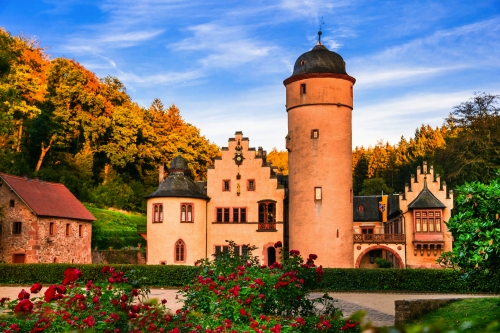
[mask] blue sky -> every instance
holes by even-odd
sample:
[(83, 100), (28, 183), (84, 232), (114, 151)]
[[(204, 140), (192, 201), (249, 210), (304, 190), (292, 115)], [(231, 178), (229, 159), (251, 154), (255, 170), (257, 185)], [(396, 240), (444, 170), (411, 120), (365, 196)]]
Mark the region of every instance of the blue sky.
[(500, 0), (461, 1), (403, 0), (398, 1), (286, 0), (279, 1), (141, 0), (102, 0), (98, 1), (58, 0), (0, 0), (0, 25), (13, 34), (36, 38), (53, 58), (62, 56), (75, 59), (100, 77), (116, 76), (123, 82), (134, 101), (147, 108), (156, 96), (166, 105), (174, 103), (179, 107), (185, 120), (200, 128), (203, 135), (220, 146), (226, 146), (228, 138), (240, 129), (251, 141), (251, 146), (284, 149), (284, 141), (287, 131), (287, 117), (285, 109), (285, 90), (282, 81), (291, 75), (294, 62), (300, 54), (308, 51), (315, 45), (321, 16), (324, 22), (322, 41), (330, 49), (342, 55), (347, 64), (347, 72), (356, 79), (353, 118), (353, 145), (373, 146), (380, 138), (395, 145), (403, 134), (408, 139), (421, 124), (440, 125), (454, 106), (471, 98), (475, 92), (500, 93)]

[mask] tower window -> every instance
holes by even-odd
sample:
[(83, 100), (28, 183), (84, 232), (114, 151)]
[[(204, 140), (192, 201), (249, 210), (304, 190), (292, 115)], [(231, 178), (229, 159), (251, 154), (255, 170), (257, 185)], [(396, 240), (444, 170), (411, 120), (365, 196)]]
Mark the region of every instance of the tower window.
[(186, 252), (186, 248), (185, 244), (183, 240), (178, 240), (175, 245), (175, 262), (185, 262)]
[(230, 180), (223, 180), (223, 186), (222, 190), (225, 191), (230, 191)]
[(315, 187), (315, 200), (322, 200), (322, 188), (320, 187)]
[(194, 212), (194, 208), (193, 204), (189, 203), (182, 203), (181, 206), (181, 222), (194, 222), (193, 214)]
[(311, 132), (311, 138), (314, 139), (318, 139), (319, 137), (319, 130), (317, 129), (313, 129)]
[(163, 222), (163, 204), (157, 203), (159, 204), (153, 204), (153, 215), (152, 222), (155, 223), (159, 223)]
[(306, 84), (301, 84), (301, 94), (306, 94)]

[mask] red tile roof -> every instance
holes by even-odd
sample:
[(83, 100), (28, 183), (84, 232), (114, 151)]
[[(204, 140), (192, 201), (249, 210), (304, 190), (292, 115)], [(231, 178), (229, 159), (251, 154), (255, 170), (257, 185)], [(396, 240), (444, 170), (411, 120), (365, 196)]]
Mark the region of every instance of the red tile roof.
[(0, 173), (0, 177), (31, 209), (36, 215), (41, 216), (59, 217), (92, 221), (96, 219), (63, 184), (46, 182), (35, 179), (31, 179)]

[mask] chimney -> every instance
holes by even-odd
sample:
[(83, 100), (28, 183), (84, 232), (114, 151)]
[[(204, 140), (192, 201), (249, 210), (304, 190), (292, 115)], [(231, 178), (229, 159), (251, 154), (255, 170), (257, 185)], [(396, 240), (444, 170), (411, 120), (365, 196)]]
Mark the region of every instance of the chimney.
[(164, 163), (160, 163), (158, 167), (159, 171), (159, 183), (161, 183), (163, 181), (164, 177)]

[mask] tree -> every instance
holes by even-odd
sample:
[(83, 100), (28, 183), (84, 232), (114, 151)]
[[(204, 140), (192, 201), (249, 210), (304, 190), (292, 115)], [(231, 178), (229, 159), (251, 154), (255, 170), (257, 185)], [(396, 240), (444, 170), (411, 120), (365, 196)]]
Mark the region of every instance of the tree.
[(458, 188), (454, 215), (446, 223), (448, 228), (454, 236), (453, 253), (449, 258), (454, 265), (458, 266), (463, 274), (467, 277), (480, 273), (493, 274), (498, 274), (500, 269), (500, 171), (499, 169), (495, 177), (488, 185), (478, 182), (466, 183)]
[(495, 172), (500, 166), (500, 110), (498, 106), (500, 96), (483, 93), (476, 95), (468, 101), (454, 107), (453, 111), (445, 122), (450, 133), (446, 138), (446, 147), (437, 151), (436, 159), (443, 167), (451, 184), (459, 184), (474, 181), (487, 182), (495, 177)]
[(369, 179), (365, 179), (363, 183), (363, 188), (359, 194), (359, 195), (364, 196), (373, 195), (377, 195), (386, 194), (391, 194), (395, 191), (393, 189), (388, 187), (385, 182), (382, 178), (373, 178)]
[(274, 147), (271, 151), (271, 152), (267, 154), (266, 160), (272, 163), (272, 165), (278, 167), (278, 172), (283, 173), (283, 175), (288, 175), (288, 151), (278, 151), (276, 147)]

